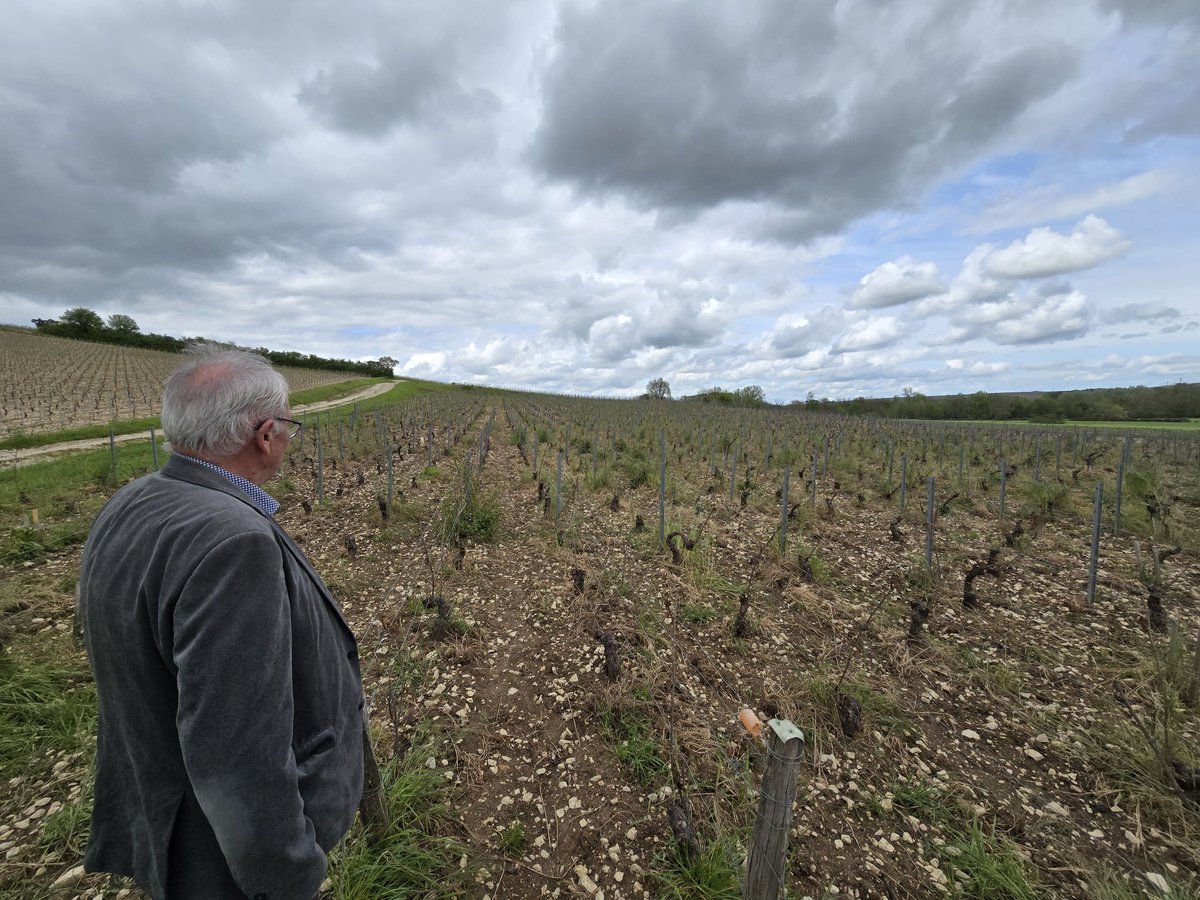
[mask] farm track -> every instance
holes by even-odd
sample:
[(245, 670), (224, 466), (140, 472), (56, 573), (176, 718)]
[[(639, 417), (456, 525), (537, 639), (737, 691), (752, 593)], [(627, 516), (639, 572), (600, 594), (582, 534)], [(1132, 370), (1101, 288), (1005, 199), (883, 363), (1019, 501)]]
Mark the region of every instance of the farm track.
[[(0, 451), (0, 469), (28, 465), (70, 453), (105, 448), (109, 443), (109, 437), (101, 437), (62, 442), (38, 447)], [(295, 416), (318, 412), (378, 396), (392, 389), (398, 382), (387, 382), (371, 385), (354, 393), (337, 399), (295, 406), (292, 411)], [(146, 433), (138, 432), (114, 436), (113, 441), (120, 443), (148, 439)]]
[[(787, 559), (779, 559), (771, 544), (779, 515), (773, 479), (750, 460), (756, 483), (745, 508), (727, 495), (728, 478), (709, 478), (707, 461), (673, 446), (668, 458), (668, 524), (698, 539), (676, 566), (656, 539), (658, 493), (650, 486), (586, 489), (587, 453), (566, 460), (563, 514), (556, 528), (499, 407), (484, 407), (448, 456), (442, 431), (434, 435), (440, 476), (425, 473), (429, 453), (419, 437), (400, 438), (393, 522), (384, 526), (376, 502), (387, 486), (377, 449), (338, 464), (326, 438), (325, 503), (303, 508), (315, 495), (311, 458), (292, 453), (282, 475), (294, 485), (278, 515), (328, 581), (360, 639), (365, 684), (382, 757), (431, 735), (430, 766), (442, 775), (471, 864), (482, 866), (472, 898), (586, 894), (593, 883), (608, 899), (662, 895), (652, 873), (668, 864), (672, 842), (664, 807), (682, 788), (703, 846), (727, 846), (736, 863), (756, 807), (765, 752), (735, 724), (741, 706), (795, 721), (810, 737), (793, 823), (787, 880), (789, 895), (924, 898), (947, 894), (957, 830), (976, 820), (1037, 871), (1043, 897), (1088, 898), (1087, 879), (1105, 864), (1138, 877), (1147, 872), (1182, 877), (1199, 866), (1195, 824), (1173, 830), (1146, 823), (1139, 805), (1114, 795), (1114, 761), (1100, 765), (1096, 742), (1129, 751), (1114, 690), (1127, 690), (1144, 717), (1149, 709), (1138, 697), (1161, 639), (1148, 634), (1133, 537), (1103, 535), (1100, 602), (1084, 605), (1088, 524), (1065, 515), (1010, 549), (986, 497), (960, 497), (938, 521), (934, 553), (945, 578), (932, 589), (927, 640), (911, 644), (903, 637), (924, 562), (920, 502), (903, 517), (859, 475), (821, 481), (812, 507), (801, 477), (792, 480), (792, 499), (802, 506)], [(463, 456), (492, 410), (496, 417), (490, 452), (473, 488), (500, 504), (499, 540), (465, 545), (460, 569), (431, 526), (461, 492)], [(1170, 561), (1169, 611), (1187, 636), (1200, 629), (1200, 566), (1191, 548)], [(27, 834), (34, 798), (78, 790), (83, 773), (68, 765), (51, 786), (21, 786), (0, 804), (0, 841)], [(642, 777), (620, 762), (620, 721), (646, 723), (659, 761)], [(70, 597), (47, 586), (54, 604), (21, 621), (26, 633), (69, 642)], [(51, 880), (73, 863), (22, 844), (3, 865)], [(978, 580), (979, 607), (962, 608), (962, 573), (999, 546), (1001, 573)], [(464, 633), (437, 641), (422, 601), (433, 591), (447, 600)], [(862, 731), (844, 737), (832, 699), (838, 688), (862, 700)], [(78, 567), (77, 549), (18, 576), (57, 585)], [(600, 631), (616, 636), (622, 671), (615, 684), (605, 677)], [(815, 551), (829, 577), (807, 581), (796, 558), (800, 547)], [(525, 828), (521, 846), (502, 855), (497, 834), (518, 822)], [(748, 634), (737, 639), (731, 626), (743, 593), (750, 599)], [(555, 466), (546, 446), (540, 475), (552, 494)], [(1181, 738), (1195, 742), (1195, 716), (1183, 721)], [(92, 878), (80, 899), (94, 897), (106, 882)], [(902, 540), (888, 538), (894, 520)]]

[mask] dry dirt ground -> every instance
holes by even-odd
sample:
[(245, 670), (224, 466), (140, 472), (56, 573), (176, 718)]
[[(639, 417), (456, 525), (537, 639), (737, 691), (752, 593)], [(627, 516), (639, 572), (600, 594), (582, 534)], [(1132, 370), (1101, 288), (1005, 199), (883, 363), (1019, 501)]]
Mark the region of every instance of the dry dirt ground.
[[(500, 504), (500, 539), (443, 548), (431, 524), (461, 491), (461, 452), (436, 460), (441, 474), (430, 477), (420, 442), (400, 447), (391, 522), (382, 523), (377, 501), (385, 480), (375, 459), (349, 460), (325, 473), (326, 504), (305, 510), (315, 491), (306, 461), (294, 459), (285, 475), (293, 486), (278, 517), (322, 572), (359, 636), (370, 710), (383, 758), (425, 732), (437, 740), (426, 764), (443, 775), (476, 878), (471, 897), (663, 896), (655, 875), (674, 851), (665, 806), (680, 797), (691, 810), (700, 844), (743, 852), (765, 760), (764, 747), (737, 724), (740, 708), (794, 721), (808, 736), (785, 872), (789, 897), (932, 897), (972, 892), (971, 883), (954, 874), (962, 829), (974, 821), (1029, 875), (1042, 897), (1089, 897), (1088, 879), (1106, 868), (1127, 880), (1133, 895), (1157, 896), (1154, 878), (1179, 879), (1196, 870), (1197, 818), (1153, 818), (1134, 795), (1115, 793), (1135, 717), (1150, 728), (1146, 666), (1166, 639), (1147, 630), (1145, 591), (1136, 580), (1133, 538), (1104, 536), (1098, 602), (1086, 604), (1088, 533), (1083, 523), (1050, 524), (1010, 546), (984, 501), (959, 500), (939, 521), (935, 546), (941, 579), (924, 578), (920, 510), (901, 521), (899, 542), (888, 535), (896, 510), (862, 486), (825, 484), (794, 545), (813, 550), (817, 579), (808, 579), (795, 548), (781, 560), (771, 541), (778, 515), (771, 487), (759, 487), (746, 508), (706, 481), (705, 462), (672, 461), (697, 489), (671, 507), (671, 525), (699, 538), (677, 565), (656, 540), (657, 496), (653, 488), (587, 490), (568, 461), (564, 507), (557, 524), (499, 412), (489, 454), (475, 488)], [(70, 759), (55, 761), (49, 783), (9, 791), (22, 805), (0, 804), (0, 853), (42, 882), (69, 875), (77, 860), (45, 857), (33, 841), (40, 810), (68, 800), (87, 776)], [(1171, 558), (1167, 612), (1195, 640), (1200, 566), (1193, 552)], [(70, 598), (62, 595), (54, 612), (26, 625), (58, 641), (70, 641)], [(996, 573), (977, 579), (978, 607), (963, 608), (963, 572), (999, 546)], [(53, 558), (27, 575), (52, 585), (70, 578), (78, 553)], [(455, 626), (441, 641), (433, 637), (434, 615), (421, 602), (432, 593), (448, 601)], [(104, 880), (66, 877), (62, 897), (117, 896)], [(838, 692), (861, 702), (861, 728), (846, 737), (834, 702)], [(924, 638), (906, 641), (913, 598), (930, 597)], [(617, 680), (607, 678), (601, 632), (614, 636), (622, 664)], [(1196, 747), (1195, 712), (1177, 719), (1180, 742)], [(657, 756), (632, 753), (638, 722), (646, 726)], [(525, 839), (501, 852), (499, 835), (518, 822)], [(733, 625), (742, 596), (749, 601), (746, 631), (737, 637)]]

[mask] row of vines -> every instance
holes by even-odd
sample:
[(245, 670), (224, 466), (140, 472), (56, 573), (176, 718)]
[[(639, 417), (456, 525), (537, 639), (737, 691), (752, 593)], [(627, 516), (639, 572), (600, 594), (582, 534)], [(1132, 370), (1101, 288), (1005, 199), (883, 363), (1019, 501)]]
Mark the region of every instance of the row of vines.
[[(33, 433), (59, 430), (120, 420), (156, 417), (160, 413), (163, 382), (180, 363), (178, 354), (0, 330), (0, 439), (18, 432)], [(306, 369), (282, 369), (292, 390), (301, 390), (351, 378), (349, 374)]]

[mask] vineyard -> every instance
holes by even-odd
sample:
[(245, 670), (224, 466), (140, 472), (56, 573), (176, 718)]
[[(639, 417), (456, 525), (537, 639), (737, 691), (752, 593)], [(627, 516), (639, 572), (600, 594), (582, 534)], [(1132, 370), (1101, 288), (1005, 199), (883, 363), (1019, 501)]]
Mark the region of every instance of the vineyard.
[[(389, 799), (418, 796), (382, 851), (359, 824), (335, 856), (325, 897), (374, 899), (398, 897), (738, 897), (769, 754), (739, 722), (741, 710), (796, 723), (806, 746), (779, 884), (793, 897), (1200, 897), (1200, 853), (1200, 556), (1200, 441), (1194, 433), (936, 425), (766, 409), (449, 390), (393, 404), (383, 397), (309, 420), (270, 490), (283, 501), (278, 517), (321, 571), (358, 635), (372, 729)], [(51, 658), (61, 676), (39, 695), (57, 719), (5, 712), (0, 759), (0, 897), (116, 897), (129, 888), (76, 870), (87, 827), (90, 684), (72, 629), (72, 598), (81, 542), (93, 513), (117, 485), (154, 467), (150, 447), (133, 446), (0, 473), (0, 605), (13, 684)]]
[[(151, 418), (159, 414), (163, 383), (172, 370), (179, 365), (179, 354), (94, 343), (0, 329), (0, 440), (18, 432), (31, 433), (62, 430), (83, 425), (104, 424), (115, 420)], [(281, 368), (292, 390), (302, 390), (355, 377), (349, 374), (310, 369)]]

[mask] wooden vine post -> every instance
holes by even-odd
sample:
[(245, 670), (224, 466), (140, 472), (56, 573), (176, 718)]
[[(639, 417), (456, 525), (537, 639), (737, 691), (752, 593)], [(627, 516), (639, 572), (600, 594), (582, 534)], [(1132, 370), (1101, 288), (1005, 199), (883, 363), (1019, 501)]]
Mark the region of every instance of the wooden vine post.
[(369, 838), (373, 842), (382, 840), (386, 835), (390, 825), (390, 813), (383, 789), (383, 780), (375, 753), (367, 717), (365, 711), (362, 717), (362, 741), (364, 768), (363, 791), (359, 807), (359, 811)]
[(789, 506), (790, 472), (790, 467), (785, 467), (781, 492), (781, 513), (780, 536), (779, 551), (781, 556), (786, 555), (787, 543), (787, 529)]
[(926, 529), (925, 557), (928, 570), (932, 571), (932, 564), (935, 517), (934, 507), (935, 501), (935, 476), (929, 476), (927, 484)]
[(788, 838), (797, 786), (797, 780), (804, 753), (804, 734), (789, 720), (772, 719), (764, 730), (767, 750), (767, 767), (762, 780), (758, 813), (753, 828), (743, 892), (744, 900), (777, 900), (784, 886)]
[(115, 487), (117, 484), (117, 456), (115, 444), (115, 436), (112, 428), (110, 425), (108, 437), (110, 456), (110, 466), (109, 483)]
[(1095, 490), (1092, 539), (1087, 587), (1087, 600), (1090, 605), (1095, 601), (1102, 511), (1103, 501), (1103, 482), (1098, 480)]
[(660, 428), (658, 434), (658, 438), (660, 454), (658, 505), (658, 536), (660, 544), (665, 541), (665, 505), (666, 483), (666, 451), (664, 430)]

